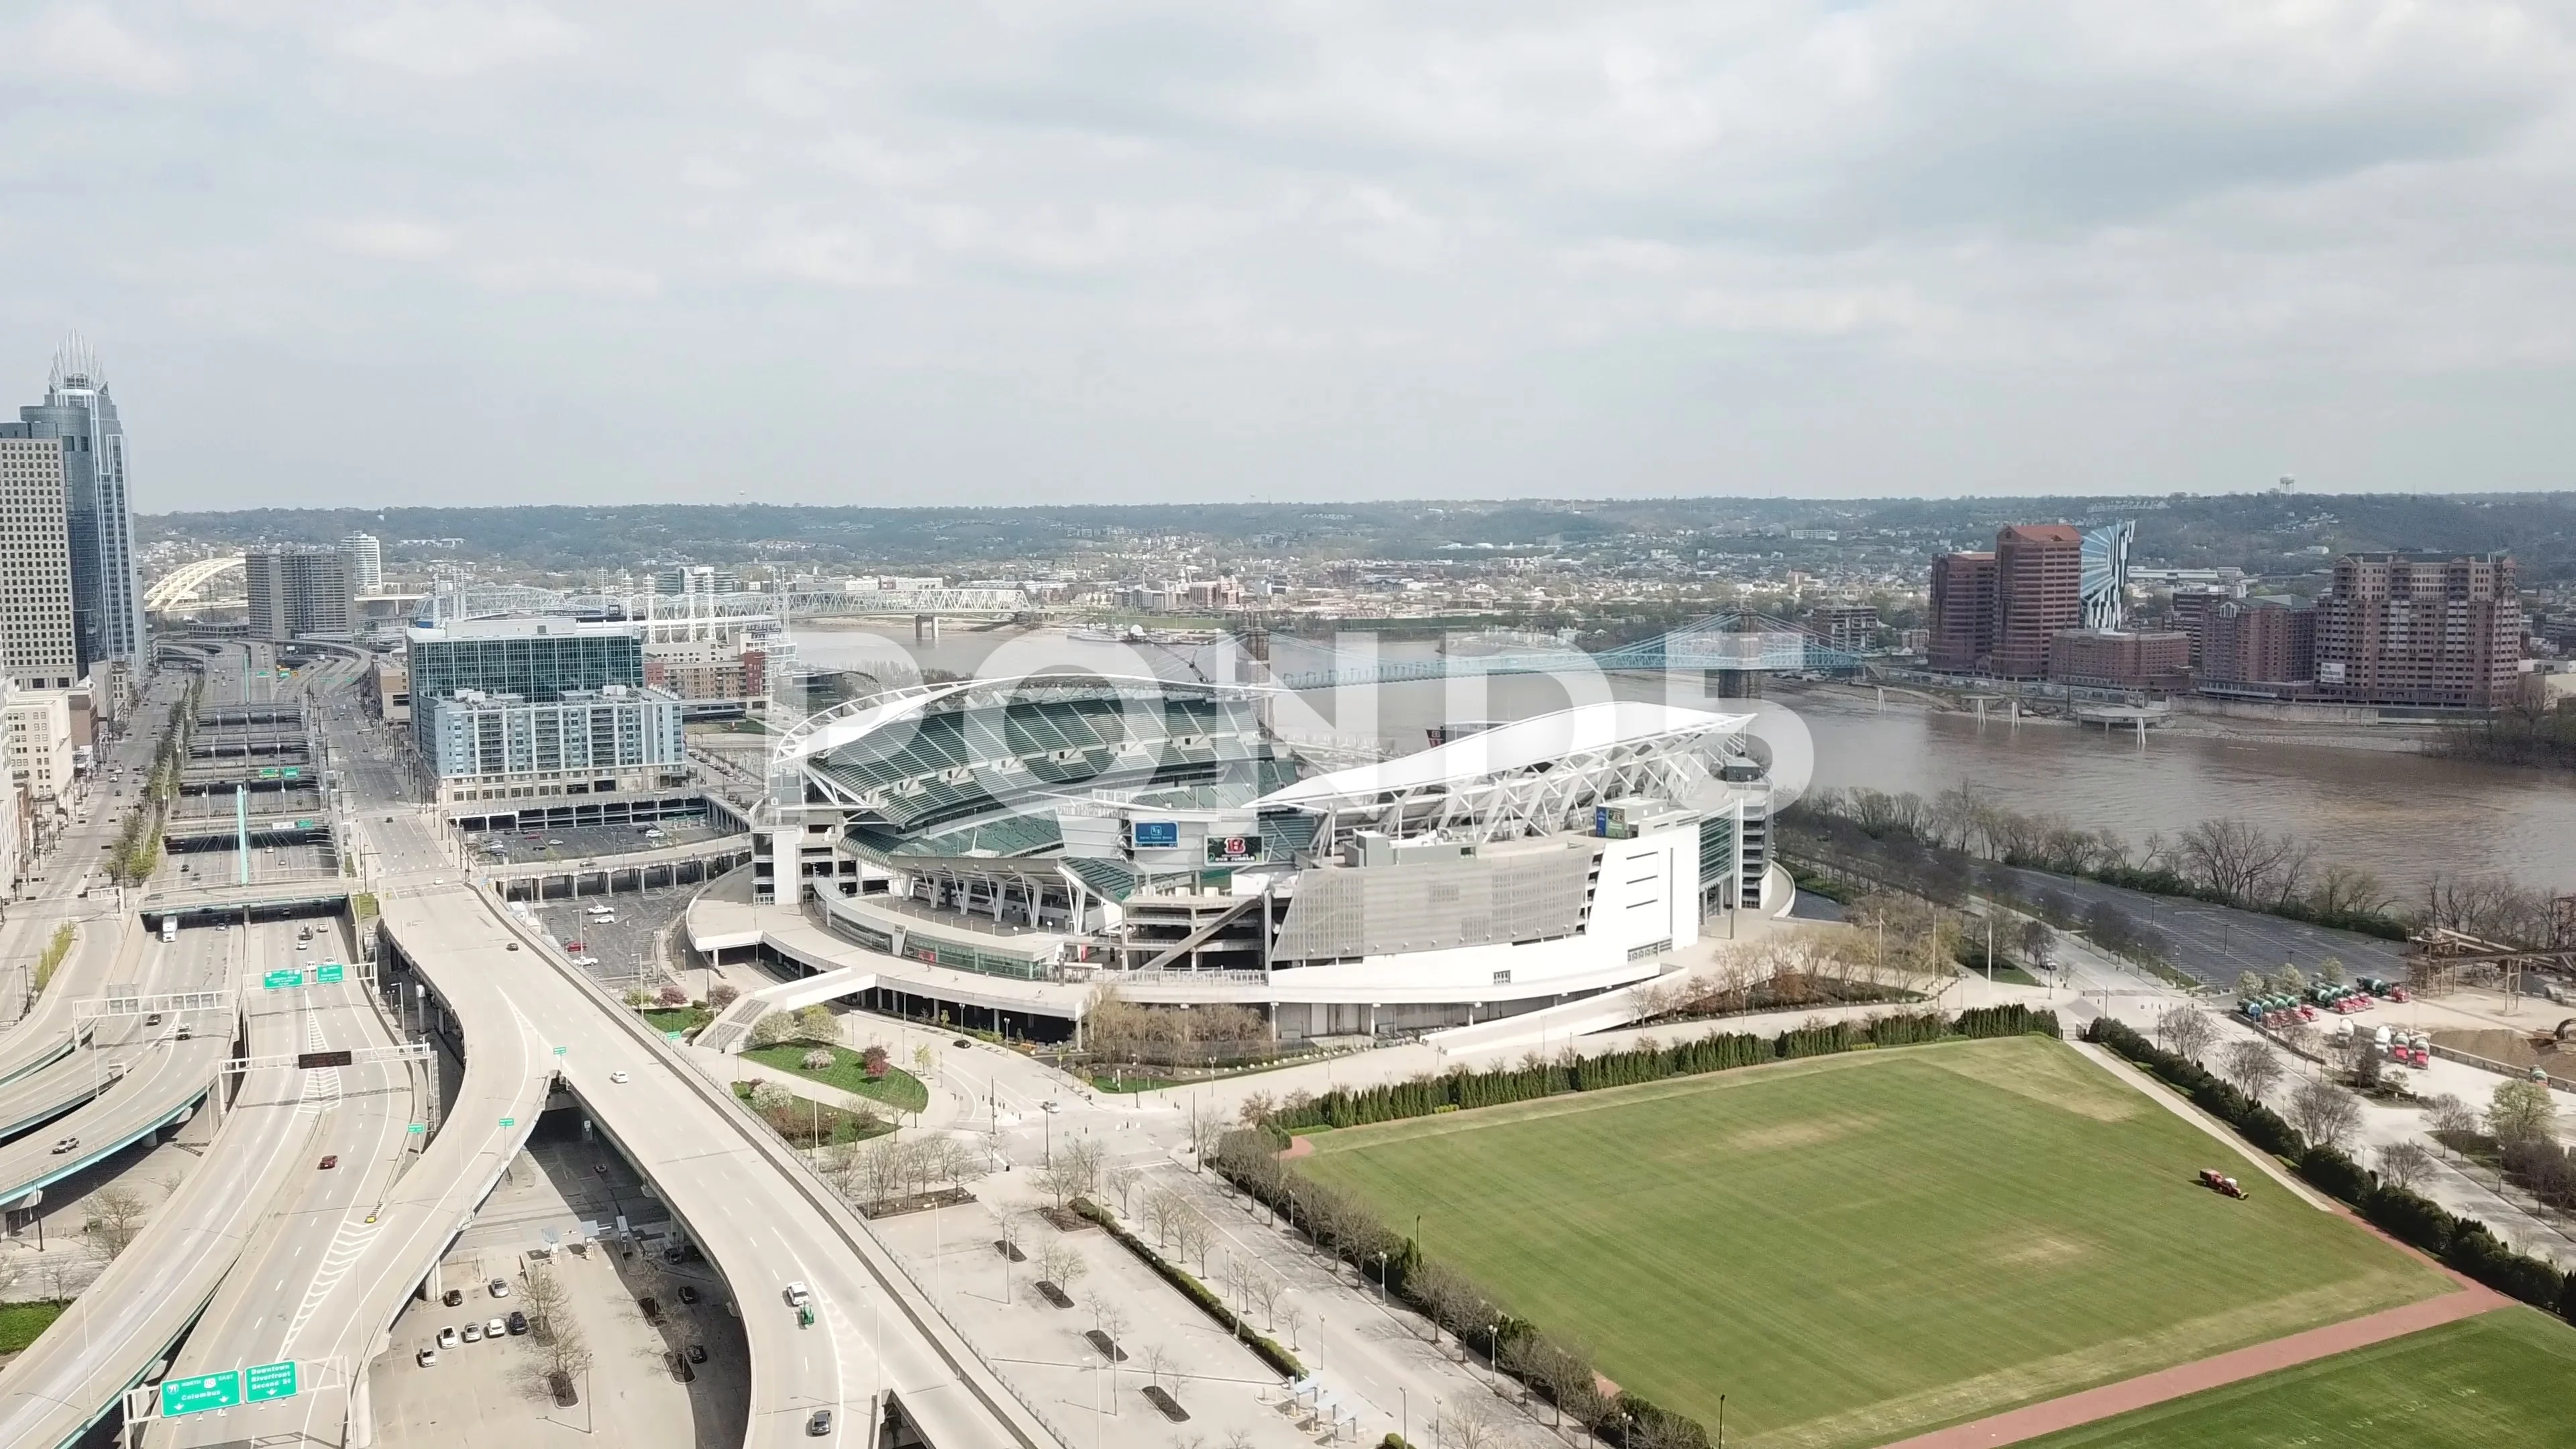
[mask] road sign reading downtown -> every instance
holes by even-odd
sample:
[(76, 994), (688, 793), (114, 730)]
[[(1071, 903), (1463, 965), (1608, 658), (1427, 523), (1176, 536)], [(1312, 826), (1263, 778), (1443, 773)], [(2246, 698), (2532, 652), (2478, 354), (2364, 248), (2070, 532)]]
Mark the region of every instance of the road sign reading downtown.
[(318, 984), (338, 984), (345, 980), (345, 966), (340, 963), (325, 963), (315, 969), (315, 979)]
[(243, 1373), (246, 1389), (245, 1400), (252, 1403), (294, 1397), (298, 1392), (297, 1366), (292, 1360), (248, 1367)]
[(292, 989), (302, 987), (304, 980), (304, 974), (301, 970), (291, 969), (265, 971), (263, 978), (263, 986), (267, 989)]
[(160, 1385), (161, 1412), (164, 1417), (172, 1417), (238, 1406), (241, 1402), (241, 1376), (237, 1370), (222, 1373), (166, 1380)]

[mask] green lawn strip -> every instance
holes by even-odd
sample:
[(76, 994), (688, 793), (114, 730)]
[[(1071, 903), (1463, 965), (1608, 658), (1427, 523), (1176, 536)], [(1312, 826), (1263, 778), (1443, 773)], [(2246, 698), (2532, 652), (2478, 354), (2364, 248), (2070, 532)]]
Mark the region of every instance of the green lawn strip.
[(2576, 1330), (2528, 1307), (2516, 1305), (2031, 1441), (2031, 1449), (2156, 1449), (2181, 1444), (2203, 1449), (2476, 1449), (2511, 1445), (2523, 1449), (2576, 1446), (2576, 1422), (2565, 1409), (2568, 1391), (2576, 1382)]
[(747, 1059), (874, 1100), (903, 1112), (921, 1112), (929, 1102), (927, 1087), (915, 1076), (890, 1065), (882, 1078), (871, 1078), (866, 1074), (863, 1053), (833, 1045), (833, 1066), (817, 1070), (802, 1066), (805, 1053), (817, 1049), (813, 1044), (793, 1043), (781, 1046), (749, 1049), (741, 1054)]
[(1333, 1132), (1297, 1170), (1362, 1194), (1398, 1232), (1423, 1213), (1423, 1246), (1552, 1335), (1590, 1346), (1600, 1372), (1656, 1402), (1711, 1424), (1726, 1392), (1731, 1444), (1822, 1449), (1878, 1443), (2440, 1293), (2449, 1281), (2345, 1220), (2259, 1184), (2251, 1202), (2231, 1202), (2196, 1186), (2196, 1169), (2230, 1162), (2225, 1148), (2057, 1042), (2013, 1037), (1837, 1056)]
[[(856, 1114), (803, 1097), (793, 1097), (788, 1105), (773, 1115), (763, 1114), (772, 1127), (795, 1146), (806, 1148), (862, 1141), (896, 1130), (894, 1123), (882, 1119), (864, 1120)], [(736, 1095), (749, 1104), (758, 1083), (739, 1082), (733, 1085)]]
[(0, 1303), (0, 1353), (16, 1353), (24, 1350), (66, 1310), (68, 1303), (39, 1301)]
[(702, 1027), (713, 1020), (715, 1013), (702, 1008), (650, 1009), (642, 1013), (645, 1020), (658, 1030), (667, 1033), (674, 1031), (690, 1032)]
[(1123, 1073), (1116, 1075), (1096, 1073), (1089, 1078), (1095, 1090), (1114, 1093), (1131, 1093), (1157, 1090), (1180, 1085), (1179, 1079), (1150, 1076), (1134, 1073)]

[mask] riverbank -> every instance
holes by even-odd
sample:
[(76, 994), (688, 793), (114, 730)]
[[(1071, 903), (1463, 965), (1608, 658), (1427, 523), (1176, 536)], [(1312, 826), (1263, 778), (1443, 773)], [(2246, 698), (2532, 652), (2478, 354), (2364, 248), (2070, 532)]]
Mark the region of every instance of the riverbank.
[[(2443, 725), (2422, 720), (2382, 720), (2373, 711), (2308, 705), (2269, 706), (2258, 702), (2207, 700), (2181, 696), (2171, 701), (2173, 713), (2150, 729), (2151, 735), (2387, 753), (2420, 754), (2444, 735)], [(1794, 708), (1797, 701), (1822, 698), (1878, 710), (1882, 704), (1877, 685), (1794, 681), (1775, 686), (1772, 697)], [(1886, 686), (1883, 701), (1886, 711), (1906, 710), (1976, 720), (1975, 708), (1916, 686)], [(1990, 704), (1985, 716), (1985, 728), (2103, 731), (2057, 713), (2012, 715)]]

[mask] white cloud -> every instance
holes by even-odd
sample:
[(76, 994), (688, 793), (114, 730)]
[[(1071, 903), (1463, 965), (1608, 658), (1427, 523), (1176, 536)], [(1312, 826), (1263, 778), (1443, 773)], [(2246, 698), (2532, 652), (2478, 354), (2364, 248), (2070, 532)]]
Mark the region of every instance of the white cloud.
[(52, 9), (36, 17), (23, 31), (23, 58), (34, 65), (19, 72), (19, 82), (29, 79), (29, 69), (62, 85), (95, 85), (142, 95), (164, 95), (182, 90), (188, 74), (183, 60), (168, 48), (145, 38), (103, 10), (89, 5)]
[[(284, 338), (375, 365), (312, 372), (350, 428), (397, 402), (471, 421), (492, 396), (535, 397), (603, 427), (725, 438), (732, 421), (704, 405), (761, 369), (811, 402), (763, 418), (774, 495), (846, 498), (849, 458), (963, 502), (1023, 499), (1033, 470), (1116, 496), (1173, 496), (1209, 486), (1351, 494), (1842, 487), (1925, 490), (2211, 485), (2236, 479), (2249, 416), (2291, 435), (2342, 431), (2387, 487), (2556, 482), (2533, 436), (2576, 448), (2576, 423), (2535, 423), (2508, 452), (2480, 395), (2501, 370), (2576, 373), (2576, 20), (2539, 0), (2191, 0), (2156, 8), (2094, 0), (1756, 0), (1721, 6), (1582, 0), (1402, 7), (1324, 0), (1233, 10), (1159, 0), (771, 8), (751, 23), (609, 0), (342, 7), (315, 0), (146, 0), (45, 10), (0, 37), (41, 60), (42, 84), (0, 94), (10, 218), (0, 233), (0, 318), (76, 307), (125, 369)], [(612, 465), (570, 437), (529, 441), (531, 473), (565, 496), (684, 496), (704, 484), (684, 443)], [(133, 413), (221, 416), (233, 367), (198, 367)], [(193, 494), (273, 497), (296, 470), (205, 467)], [(2392, 389), (2421, 391), (2421, 407), (2353, 408)], [(2075, 464), (2107, 434), (2125, 442), (2099, 471)], [(317, 459), (367, 443), (309, 432)], [(2459, 467), (2428, 480), (2408, 460), (2449, 454)], [(41, 361), (53, 323), (17, 344)]]
[(361, 256), (389, 260), (418, 262), (442, 259), (454, 249), (453, 234), (442, 228), (405, 220), (382, 218), (318, 223), (316, 231), (334, 249)]

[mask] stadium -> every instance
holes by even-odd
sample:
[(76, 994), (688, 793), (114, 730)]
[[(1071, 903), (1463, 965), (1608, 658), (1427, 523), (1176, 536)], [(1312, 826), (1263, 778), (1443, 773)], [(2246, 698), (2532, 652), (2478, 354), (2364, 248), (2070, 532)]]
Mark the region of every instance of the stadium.
[(750, 891), (712, 892), (689, 912), (690, 943), (708, 960), (760, 959), (796, 981), (760, 994), (773, 1007), (834, 998), (1044, 1041), (1072, 1038), (1101, 985), (1138, 1004), (1245, 1006), (1262, 1012), (1273, 1040), (1393, 1035), (1466, 1025), (1550, 1006), (1656, 977), (1733, 910), (1785, 909), (1789, 886), (1765, 856), (1770, 784), (1745, 732), (1752, 717), (1612, 699), (1462, 733), (1418, 752), (1329, 771), (1313, 767), (1271, 728), (1275, 686), (1080, 674), (934, 684), (881, 693), (805, 718), (779, 740), (756, 828)]

